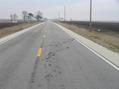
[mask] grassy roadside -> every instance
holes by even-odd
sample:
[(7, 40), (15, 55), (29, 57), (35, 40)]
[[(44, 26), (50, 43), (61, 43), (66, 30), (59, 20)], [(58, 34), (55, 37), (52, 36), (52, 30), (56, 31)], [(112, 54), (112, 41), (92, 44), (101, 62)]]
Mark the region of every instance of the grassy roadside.
[(111, 31), (98, 32), (96, 31), (89, 31), (89, 29), (87, 28), (85, 28), (78, 26), (65, 23), (58, 23), (61, 25), (67, 28), (72, 31), (81, 35), (84, 37), (89, 39), (103, 46), (104, 47), (105, 47), (115, 52), (118, 52), (119, 54), (119, 33)]
[(13, 33), (20, 31), (24, 29), (32, 26), (38, 24), (38, 22), (35, 22), (31, 23), (23, 23), (15, 26), (9, 27), (4, 28), (0, 29), (0, 38), (4, 37)]

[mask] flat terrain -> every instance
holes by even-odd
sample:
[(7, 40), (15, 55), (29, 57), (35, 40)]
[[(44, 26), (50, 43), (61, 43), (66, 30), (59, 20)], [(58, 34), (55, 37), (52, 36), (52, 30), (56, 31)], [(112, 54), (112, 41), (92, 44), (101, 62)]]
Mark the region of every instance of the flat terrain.
[[(119, 22), (105, 22), (93, 21), (92, 24), (93, 28), (100, 29), (103, 31), (107, 30), (110, 31), (114, 31), (119, 32)], [(76, 25), (80, 27), (82, 26), (85, 27), (89, 27), (89, 23), (91, 22), (88, 21), (65, 21), (65, 23), (72, 24)], [(63, 21), (62, 20), (62, 22), (63, 22)]]
[(34, 22), (32, 23), (26, 23), (18, 24), (17, 26), (17, 24), (14, 26), (1, 28), (0, 31), (0, 38), (14, 33), (22, 30), (29, 27), (34, 25), (38, 23), (39, 22)]
[(115, 52), (118, 52), (119, 54), (119, 32), (115, 32), (110, 30), (102, 31), (103, 32), (99, 32), (92, 30), (94, 31), (88, 31), (91, 29), (87, 28), (86, 28), (75, 25), (71, 24), (73, 25), (65, 23), (64, 23), (58, 23), (65, 27), (71, 30), (72, 31), (77, 33), (95, 42), (111, 50)]
[[(58, 26), (51, 22), (45, 22), (37, 27), (28, 31), (25, 33), (1, 45), (0, 46), (0, 89), (119, 89), (119, 71), (117, 70), (94, 54), (89, 50), (85, 47), (83, 46), (67, 34), (60, 28)], [(39, 58), (37, 55), (37, 52), (39, 48), (42, 48), (42, 54)]]

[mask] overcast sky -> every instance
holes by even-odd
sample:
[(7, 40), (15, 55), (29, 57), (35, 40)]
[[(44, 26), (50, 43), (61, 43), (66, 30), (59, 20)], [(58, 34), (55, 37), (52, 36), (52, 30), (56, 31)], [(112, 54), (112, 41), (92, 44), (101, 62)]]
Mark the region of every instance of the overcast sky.
[[(24, 10), (35, 13), (39, 10), (43, 13), (44, 17), (51, 18), (57, 18), (60, 13), (60, 17), (63, 17), (63, 7), (66, 6), (66, 17), (67, 19), (80, 20), (89, 20), (89, 0), (0, 0), (0, 18), (9, 18), (9, 15), (12, 13), (17, 13), (19, 15), (19, 19), (22, 15), (21, 12)], [(93, 20), (104, 21), (119, 21), (119, 0), (93, 0)]]

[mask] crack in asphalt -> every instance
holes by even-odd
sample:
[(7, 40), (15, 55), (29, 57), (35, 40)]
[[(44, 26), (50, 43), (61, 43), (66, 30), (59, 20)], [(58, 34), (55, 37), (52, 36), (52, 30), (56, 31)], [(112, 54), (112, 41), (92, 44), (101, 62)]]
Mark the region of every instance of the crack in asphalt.
[[(58, 80), (58, 81), (61, 81), (62, 78), (61, 78), (62, 77), (61, 74), (63, 73), (61, 72), (61, 67), (59, 67), (58, 65), (55, 65), (55, 66), (52, 64), (49, 63), (49, 65), (48, 65), (50, 69), (49, 70), (51, 71), (47, 75), (46, 74), (44, 78), (46, 81), (47, 82), (47, 89), (55, 89), (55, 88), (53, 88), (53, 85), (55, 87), (55, 84), (53, 82), (57, 81)], [(64, 84), (57, 84), (58, 89), (65, 89), (65, 85)], [(59, 80), (60, 77), (60, 80)], [(62, 83), (62, 82), (59, 82)], [(53, 65), (51, 66), (51, 65)], [(53, 67), (51, 68), (51, 67)]]
[[(70, 43), (76, 39), (71, 38), (73, 39), (69, 39), (65, 41), (64, 41), (61, 43), (55, 44), (51, 44), (47, 46), (44, 47), (48, 47), (49, 46), (56, 47), (54, 51), (49, 52), (46, 58), (47, 59), (51, 59), (53, 57), (59, 52), (63, 51), (70, 48), (69, 46), (64, 47), (59, 49), (58, 48), (65, 44)], [(54, 49), (54, 48), (53, 47), (53, 49)], [(49, 60), (47, 60), (47, 61), (48, 61)]]
[[(46, 74), (43, 78), (44, 81), (44, 78), (47, 83), (47, 89), (51, 89), (51, 84), (52, 86), (51, 82), (52, 84), (54, 80), (54, 83), (56, 81), (60, 81), (62, 80), (62, 76), (60, 75), (62, 75), (62, 71), (60, 66), (59, 65), (55, 65), (52, 63), (50, 63), (48, 59), (49, 59), (50, 59), (55, 56), (56, 56), (57, 53), (65, 50), (71, 48), (68, 46), (63, 47), (63, 45), (67, 45), (65, 44), (70, 43), (74, 41), (76, 39), (69, 39), (60, 43), (55, 44), (51, 44), (47, 46), (43, 46), (46, 47), (48, 47), (53, 46), (51, 47), (56, 47), (54, 51), (50, 51), (47, 55), (47, 56), (48, 57), (44, 58), (48, 60), (45, 60), (46, 64), (47, 62), (48, 64), (49, 65), (45, 64), (44, 67), (47, 71), (48, 68), (49, 72), (48, 70)], [(36, 75), (36, 71), (38, 67), (39, 59), (37, 56), (34, 66), (33, 71), (31, 76), (30, 85), (30, 89), (33, 89), (33, 84), (36, 82), (35, 79), (37, 76)], [(57, 86), (60, 86), (60, 89), (65, 89), (65, 85), (61, 83), (61, 85), (58, 84)], [(42, 87), (42, 84), (39, 84), (38, 87)], [(42, 47), (44, 43), (45, 42), (43, 42)], [(44, 60), (43, 58), (42, 61)]]
[(37, 57), (35, 62), (33, 70), (30, 81), (30, 89), (32, 89), (32, 84), (35, 83), (36, 72), (37, 66), (38, 68), (39, 57)]
[(57, 54), (54, 52), (49, 52), (48, 55), (49, 56), (45, 59), (50, 59)]

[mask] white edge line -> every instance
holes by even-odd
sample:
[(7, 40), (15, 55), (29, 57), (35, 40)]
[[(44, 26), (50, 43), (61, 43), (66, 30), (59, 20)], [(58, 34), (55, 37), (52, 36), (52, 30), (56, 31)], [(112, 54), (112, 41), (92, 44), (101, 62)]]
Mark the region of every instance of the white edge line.
[[(73, 37), (75, 40), (91, 51), (91, 52), (93, 52), (93, 53), (105, 61), (104, 61), (107, 62), (108, 64), (111, 65), (113, 68), (117, 69), (119, 71), (119, 67), (115, 65), (116, 65), (109, 61), (109, 60), (104, 57), (96, 51), (88, 46), (86, 45), (82, 42), (75, 38), (67, 32), (65, 32), (63, 28), (64, 28), (68, 30), (70, 30), (56, 23), (55, 23), (58, 27), (60, 27), (64, 32), (67, 33), (69, 36)], [(63, 27), (63, 28), (62, 28)], [(72, 32), (72, 31), (71, 32)]]
[(97, 52), (83, 43), (80, 41), (76, 39), (75, 40), (77, 41), (85, 47), (87, 48), (92, 52), (102, 59), (113, 67), (118, 70), (119, 70), (119, 67), (118, 67), (107, 59)]
[(0, 45), (2, 45), (7, 42), (25, 33), (30, 30), (31, 30), (36, 27), (44, 23), (45, 22), (38, 24), (30, 27), (22, 30), (23, 31), (19, 31), (15, 33), (9, 35), (2, 38), (0, 38)]

